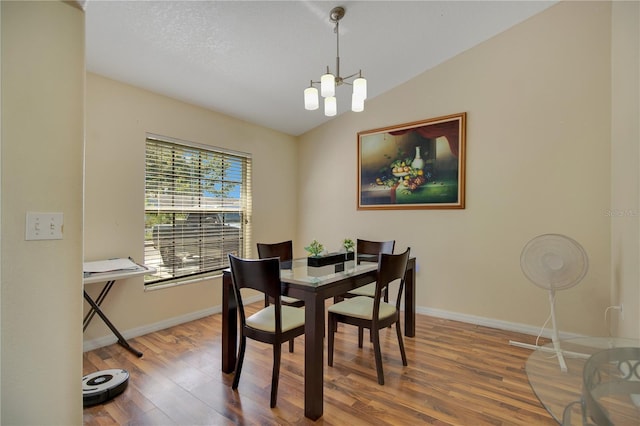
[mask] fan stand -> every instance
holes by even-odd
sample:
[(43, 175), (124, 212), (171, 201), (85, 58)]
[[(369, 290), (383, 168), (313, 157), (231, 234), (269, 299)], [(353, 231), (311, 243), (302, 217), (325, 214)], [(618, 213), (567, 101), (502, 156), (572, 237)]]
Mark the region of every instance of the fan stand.
[(513, 341), (509, 341), (509, 345), (551, 353), (555, 353), (559, 363), (560, 369), (565, 374), (568, 370), (564, 356), (565, 355), (576, 358), (588, 359), (590, 355), (582, 353), (563, 350), (561, 348), (559, 335), (556, 321), (555, 306), (555, 290), (551, 289), (549, 291), (549, 298), (551, 309), (551, 316), (553, 329), (552, 332), (552, 339), (553, 347), (542, 346)]
[(567, 372), (567, 367), (562, 350), (560, 346), (560, 340), (556, 321), (555, 306), (555, 290), (551, 289), (549, 291), (549, 298), (551, 309), (551, 316), (553, 329), (552, 336), (553, 348), (543, 347), (545, 346), (534, 345), (513, 341), (509, 341), (509, 344), (515, 346), (529, 349), (540, 350), (551, 353), (555, 352), (562, 372)]

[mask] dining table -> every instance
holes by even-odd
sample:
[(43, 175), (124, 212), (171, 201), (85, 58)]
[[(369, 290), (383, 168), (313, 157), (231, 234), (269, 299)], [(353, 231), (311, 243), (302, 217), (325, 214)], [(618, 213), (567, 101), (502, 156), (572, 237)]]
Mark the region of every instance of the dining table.
[[(303, 300), (305, 304), (304, 402), (305, 417), (315, 420), (323, 416), (324, 337), (325, 333), (325, 299), (338, 297), (349, 291), (375, 281), (377, 277), (377, 256), (356, 255), (357, 261), (347, 261), (339, 264), (316, 267), (308, 266), (307, 257), (287, 262), (281, 262), (281, 286), (283, 295)], [(233, 289), (232, 279), (230, 270), (223, 270), (222, 288), (222, 372), (231, 373), (235, 370), (238, 332), (238, 318), (237, 303)], [(415, 319), (416, 259), (412, 256), (408, 262), (405, 278), (404, 297), (404, 336), (415, 337)]]
[[(640, 339), (614, 337), (580, 336), (548, 343), (539, 347), (530, 354), (525, 365), (525, 370), (532, 389), (543, 406), (558, 423), (564, 426), (592, 424), (640, 425), (640, 361), (637, 357), (620, 360), (616, 360), (616, 352), (633, 350), (636, 355), (640, 352)], [(561, 353), (564, 365), (560, 365), (559, 358)], [(625, 372), (625, 367), (632, 367)]]

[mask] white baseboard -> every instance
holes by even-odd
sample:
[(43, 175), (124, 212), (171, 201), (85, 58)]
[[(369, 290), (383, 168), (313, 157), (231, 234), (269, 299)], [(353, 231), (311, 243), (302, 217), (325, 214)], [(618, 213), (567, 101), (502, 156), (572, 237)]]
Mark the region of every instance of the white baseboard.
[[(524, 324), (509, 322), (471, 315), (431, 308), (416, 307), (416, 313), (446, 319), (458, 321), (503, 330), (516, 332), (536, 336), (540, 333), (540, 328)], [(154, 332), (221, 312), (221, 306), (219, 305), (208, 309), (190, 313), (182, 316), (170, 318), (156, 323), (123, 331), (120, 332), (126, 340), (139, 336)], [(83, 342), (83, 351), (89, 351), (116, 343), (118, 338), (111, 334), (110, 335), (86, 341)], [(263, 300), (263, 296), (259, 295), (247, 298), (246, 303), (251, 303)], [(560, 332), (560, 337), (563, 339), (582, 336), (577, 334)], [(542, 333), (542, 337), (551, 338), (551, 330), (547, 329)]]
[[(417, 313), (440, 318), (458, 321), (507, 331), (511, 331), (536, 336), (540, 333), (540, 327), (537, 327), (525, 324), (505, 321), (465, 314), (448, 311), (432, 308), (423, 308), (419, 307), (415, 309)], [(565, 332), (559, 331), (560, 339), (565, 339), (579, 337), (585, 337), (579, 334)], [(540, 336), (547, 338), (552, 338), (552, 329), (545, 329)]]
[[(214, 314), (221, 313), (222, 307), (220, 305), (207, 309), (194, 312), (184, 315), (167, 319), (159, 322), (123, 331), (119, 330), (125, 339), (129, 339), (147, 334), (198, 319)], [(83, 342), (83, 351), (85, 352), (113, 344), (117, 342), (117, 337), (110, 333), (109, 335)], [(247, 304), (259, 301), (264, 299), (263, 295), (258, 295), (246, 299), (245, 302)]]

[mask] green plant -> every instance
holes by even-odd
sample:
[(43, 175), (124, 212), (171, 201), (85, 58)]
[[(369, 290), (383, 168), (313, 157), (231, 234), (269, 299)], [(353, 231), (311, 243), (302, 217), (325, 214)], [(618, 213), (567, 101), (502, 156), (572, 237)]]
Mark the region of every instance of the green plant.
[(347, 238), (345, 239), (344, 239), (342, 244), (346, 252), (351, 252), (354, 250), (355, 244), (353, 240), (348, 238)]
[(319, 256), (324, 250), (324, 249), (323, 245), (316, 240), (314, 239), (309, 246), (305, 247), (305, 250), (312, 256)]

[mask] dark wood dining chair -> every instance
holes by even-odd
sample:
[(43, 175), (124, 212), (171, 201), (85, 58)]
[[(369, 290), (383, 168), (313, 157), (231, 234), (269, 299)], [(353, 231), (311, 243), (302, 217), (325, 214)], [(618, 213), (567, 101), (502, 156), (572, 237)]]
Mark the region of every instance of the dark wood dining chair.
[[(368, 257), (370, 261), (377, 262), (379, 253), (393, 254), (395, 246), (395, 240), (387, 241), (372, 241), (360, 239), (357, 239), (356, 244), (356, 248), (357, 262), (366, 261)], [(338, 303), (346, 298), (350, 298), (360, 296), (375, 297), (375, 291), (376, 283), (373, 282), (357, 288), (334, 298), (334, 303)], [(388, 292), (385, 290), (383, 294), (384, 301), (388, 303)]]
[[(353, 297), (332, 305), (328, 308), (328, 365), (333, 367), (333, 359), (335, 332), (338, 322), (358, 326), (358, 347), (362, 349), (363, 341), (363, 328), (369, 329), (372, 337), (378, 381), (379, 385), (384, 385), (384, 378), (380, 342), (379, 330), (390, 326), (395, 323), (397, 336), (403, 365), (407, 366), (407, 362), (400, 325), (400, 302), (404, 285), (404, 279), (410, 252), (410, 247), (403, 254), (395, 254), (379, 253), (378, 272), (374, 297), (362, 296)], [(398, 280), (400, 281), (395, 306), (381, 300), (383, 292), (389, 288), (389, 284)]]
[[(362, 255), (369, 255), (374, 256), (373, 261), (377, 261), (377, 256), (381, 253), (392, 254), (395, 246), (395, 240), (387, 241), (372, 241), (357, 239), (356, 246), (356, 255), (360, 257)], [(374, 297), (376, 284), (375, 282), (374, 282), (350, 291), (343, 295), (343, 297), (350, 297), (363, 296)], [(385, 291), (384, 297), (386, 302), (388, 302), (388, 295)]]
[[(287, 306), (283, 306), (281, 302), (280, 263), (278, 258), (257, 259), (242, 259), (229, 254), (229, 259), (234, 293), (236, 297), (240, 319), (240, 343), (237, 357), (232, 389), (237, 390), (239, 384), (246, 347), (246, 342), (248, 338), (273, 345), (273, 363), (270, 405), (271, 409), (276, 405), (281, 355), (281, 346), (283, 342), (291, 341), (296, 337), (304, 334), (304, 309)], [(273, 298), (274, 303), (250, 316), (246, 317), (241, 288), (253, 289), (264, 293)]]
[[(281, 262), (289, 262), (293, 260), (293, 249), (292, 240), (275, 243), (257, 243), (258, 257), (261, 259), (274, 257), (278, 257)], [(282, 304), (289, 306), (298, 307), (304, 306), (304, 301), (294, 298), (286, 296), (281, 296)], [(270, 300), (265, 294), (265, 306), (269, 306)]]
[[(276, 257), (280, 259), (281, 267), (283, 262), (291, 262), (293, 259), (293, 244), (291, 239), (283, 242), (273, 243), (257, 243), (257, 247), (258, 255), (260, 259)], [(283, 305), (295, 307), (304, 307), (304, 301), (294, 298), (286, 296), (281, 296), (281, 301)], [(273, 301), (269, 296), (265, 294), (264, 303), (265, 308)], [(294, 352), (294, 340), (292, 339), (289, 343), (289, 352)]]

